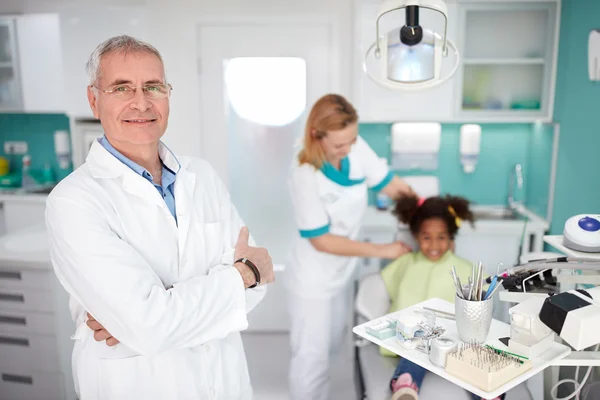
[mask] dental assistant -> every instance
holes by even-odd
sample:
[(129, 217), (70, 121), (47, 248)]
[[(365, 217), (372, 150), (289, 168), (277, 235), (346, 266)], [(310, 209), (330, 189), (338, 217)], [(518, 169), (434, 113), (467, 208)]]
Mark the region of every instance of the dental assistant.
[(329, 94), (318, 100), (312, 108), (306, 124), (303, 145), (291, 169), (290, 190), (298, 232), (293, 248), (286, 279), (289, 296), (289, 311), (291, 322), (290, 338), (292, 354), (289, 373), (289, 385), (292, 400), (325, 400), (338, 397), (330, 392), (330, 369), (341, 344), (352, 304), (350, 283), (359, 257), (374, 257), (394, 259), (411, 250), (408, 246), (399, 241), (387, 244), (366, 243), (357, 240), (362, 219), (368, 203), (368, 188), (382, 192), (394, 199), (405, 193), (412, 193), (411, 188), (402, 180), (391, 174), (376, 154), (358, 134), (358, 116), (353, 106), (341, 95)]

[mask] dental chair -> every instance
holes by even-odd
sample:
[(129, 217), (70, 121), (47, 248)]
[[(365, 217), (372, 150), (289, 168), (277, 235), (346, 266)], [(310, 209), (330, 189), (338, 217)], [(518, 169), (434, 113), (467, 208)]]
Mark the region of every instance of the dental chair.
[[(380, 355), (378, 346), (362, 338), (355, 337), (355, 370), (358, 398), (362, 400), (389, 400), (391, 396), (389, 382), (396, 368), (399, 358), (395, 357), (388, 357)], [(355, 326), (384, 315), (389, 311), (390, 301), (383, 280), (378, 272), (364, 277), (358, 284), (355, 306)], [(428, 400), (450, 399), (455, 400), (471, 400), (470, 394), (462, 388), (457, 386), (433, 373), (427, 373), (420, 390), (419, 400)], [(531, 396), (523, 383), (510, 390), (504, 400), (530, 400)]]

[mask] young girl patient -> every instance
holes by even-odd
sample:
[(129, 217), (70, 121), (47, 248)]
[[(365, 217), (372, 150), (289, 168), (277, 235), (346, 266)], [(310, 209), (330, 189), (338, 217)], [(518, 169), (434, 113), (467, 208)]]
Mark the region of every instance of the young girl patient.
[[(462, 197), (446, 196), (421, 199), (414, 197), (398, 199), (394, 213), (402, 223), (407, 224), (418, 245), (418, 251), (405, 254), (384, 268), (381, 273), (391, 300), (390, 312), (400, 310), (434, 297), (454, 302), (456, 292), (454, 284), (449, 272), (452, 266), (456, 267), (456, 272), (462, 282), (466, 283), (471, 273), (472, 263), (455, 255), (453, 251), (454, 239), (462, 221), (473, 221), (473, 215), (469, 208), (469, 202)], [(401, 359), (390, 383), (392, 394), (392, 400), (418, 400), (418, 392), (425, 375), (425, 369), (405, 359)], [(382, 355), (394, 355), (382, 348)]]

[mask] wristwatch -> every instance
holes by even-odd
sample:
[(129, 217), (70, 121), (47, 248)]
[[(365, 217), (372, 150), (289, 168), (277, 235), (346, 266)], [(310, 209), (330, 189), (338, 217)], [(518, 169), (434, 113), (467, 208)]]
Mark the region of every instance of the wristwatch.
[(253, 288), (259, 285), (260, 283), (260, 273), (257, 267), (249, 259), (245, 258), (241, 258), (237, 260), (236, 259), (235, 263), (241, 262), (248, 266), (252, 271), (255, 277), (255, 283), (247, 288)]

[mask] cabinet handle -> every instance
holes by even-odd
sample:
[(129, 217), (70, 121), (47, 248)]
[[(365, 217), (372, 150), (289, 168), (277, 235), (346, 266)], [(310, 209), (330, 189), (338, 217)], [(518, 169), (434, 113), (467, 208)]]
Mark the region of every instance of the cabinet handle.
[(29, 347), (29, 340), (24, 338), (8, 337), (6, 337), (0, 336), (0, 344), (15, 345), (20, 346)]
[(6, 316), (0, 315), (0, 324), (4, 323), (5, 324), (21, 325), (25, 326), (27, 325), (26, 318), (24, 317), (16, 317)]
[(25, 376), (9, 374), (2, 374), (2, 380), (6, 382), (10, 382), (24, 384), (33, 385), (33, 378), (29, 376)]
[(0, 271), (0, 279), (11, 280), (22, 280), (22, 277), (21, 272), (9, 271)]
[(11, 294), (7, 293), (0, 293), (0, 301), (7, 301), (24, 303), (24, 295)]

